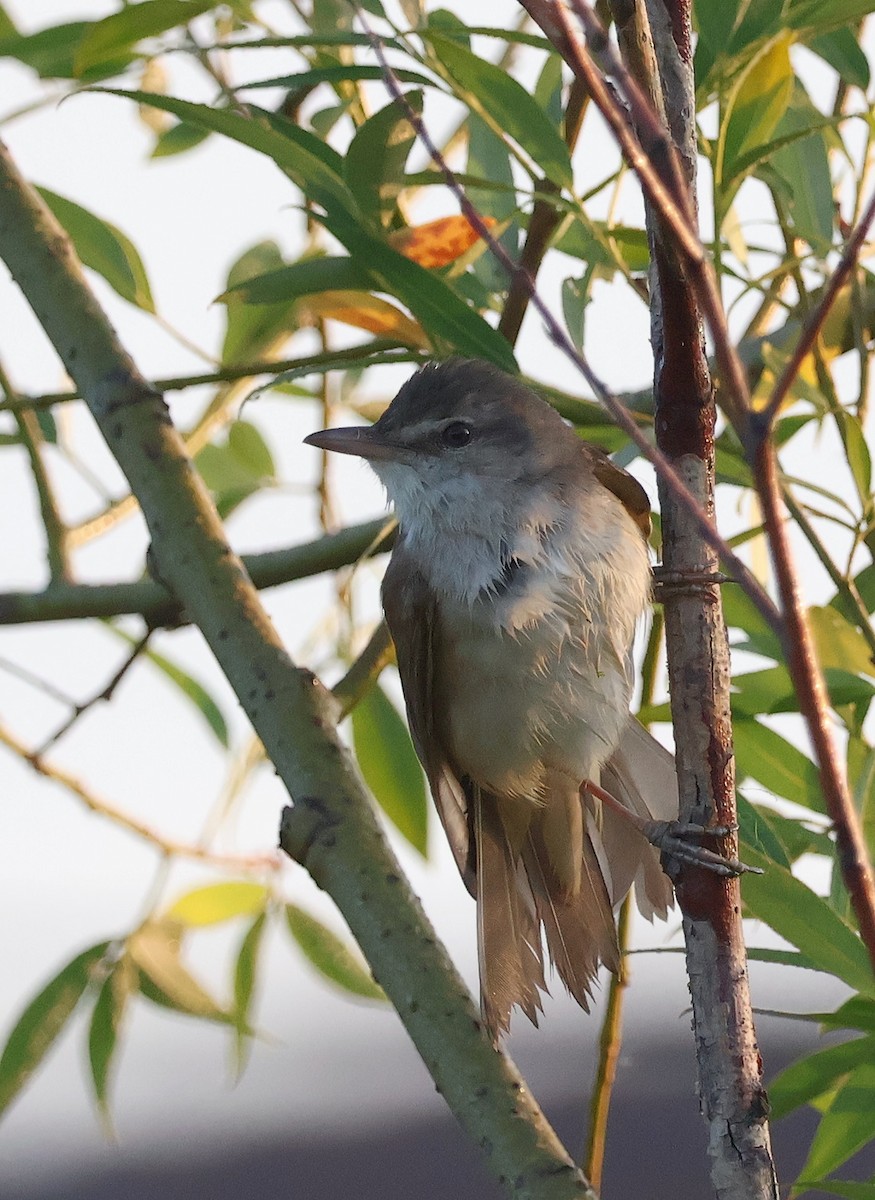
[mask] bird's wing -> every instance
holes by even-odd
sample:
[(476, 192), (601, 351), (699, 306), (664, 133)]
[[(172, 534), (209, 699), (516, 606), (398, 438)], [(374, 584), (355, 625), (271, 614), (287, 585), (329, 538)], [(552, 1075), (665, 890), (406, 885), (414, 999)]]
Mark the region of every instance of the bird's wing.
[(651, 515), (650, 502), (646, 492), (639, 482), (629, 473), (618, 466), (601, 448), (586, 442), (581, 442), (581, 448), (596, 479), (619, 499), (641, 531), (646, 542), (651, 532)]
[(472, 894), (477, 895), (466, 792), (449, 762), (440, 736), (435, 698), (435, 664), (440, 634), (436, 598), (406, 550), (402, 539), (396, 544), (382, 586), (382, 601), (388, 628), (393, 637), (410, 730), (414, 746), (427, 775), (434, 800), (460, 873)]

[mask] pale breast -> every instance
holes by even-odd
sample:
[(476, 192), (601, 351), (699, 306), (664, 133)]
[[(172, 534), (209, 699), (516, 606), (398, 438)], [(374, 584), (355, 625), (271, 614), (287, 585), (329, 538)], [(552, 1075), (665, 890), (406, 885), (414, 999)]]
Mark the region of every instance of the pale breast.
[(620, 538), (595, 550), (590, 544), (582, 555), (579, 541), (550, 546), (541, 562), (507, 567), (497, 585), (471, 605), (454, 602), (441, 605), (442, 666), (438, 686), (448, 746), (459, 769), (492, 792), (537, 798), (545, 766), (557, 769), (578, 781), (593, 777), (616, 746), (628, 712), (634, 679), (629, 652), (637, 620), (647, 603), (650, 573), (645, 550), (637, 530), (634, 539)]

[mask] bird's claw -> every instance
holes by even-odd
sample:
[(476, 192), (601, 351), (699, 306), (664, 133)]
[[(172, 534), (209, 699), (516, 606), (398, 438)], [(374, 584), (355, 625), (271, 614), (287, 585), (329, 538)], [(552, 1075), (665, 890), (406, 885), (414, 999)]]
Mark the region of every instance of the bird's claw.
[(675, 821), (650, 821), (641, 829), (645, 837), (664, 855), (682, 863), (698, 866), (724, 877), (736, 877), (744, 873), (763, 874), (762, 870), (745, 864), (733, 857), (723, 856), (689, 840), (691, 837), (712, 836), (723, 837), (735, 832), (737, 826), (724, 825), (707, 827), (694, 823)]

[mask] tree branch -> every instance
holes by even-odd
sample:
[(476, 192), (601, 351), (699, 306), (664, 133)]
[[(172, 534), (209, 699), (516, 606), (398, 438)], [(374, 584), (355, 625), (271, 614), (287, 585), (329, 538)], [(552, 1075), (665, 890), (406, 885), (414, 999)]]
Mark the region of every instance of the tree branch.
[(90, 292), (66, 235), (14, 166), (5, 148), (0, 149), (0, 252), (75, 381), (139, 501), (150, 530), (157, 569), (202, 631), (294, 802), (284, 815), (281, 843), (335, 899), (442, 1092), (463, 1126), (483, 1147), (492, 1170), (520, 1200), (591, 1200), (593, 1195), (507, 1057), (493, 1048), (472, 1002), (408, 886), (378, 824), (367, 795), (336, 730), (338, 704), (310, 672), (294, 668), (266, 614), (240, 560), (231, 552), (205, 487), (193, 469), (163, 401), (145, 383)]
[[(708, 1126), (712, 1180), (718, 1197), (749, 1198), (777, 1197), (777, 1183), (771, 1157), (767, 1107), (750, 998), (738, 879), (716, 879), (695, 868), (681, 867), (672, 873), (683, 920), (702, 1113)], [(718, 586), (704, 586), (696, 590), (666, 587), (664, 597), (665, 628), (682, 821), (734, 827), (737, 821), (729, 691), (730, 673), (729, 648)], [(676, 251), (661, 213), (647, 203), (651, 251), (651, 337), (654, 354), (654, 390), (657, 442), (712, 520), (714, 508), (714, 428), (716, 415), (701, 318), (685, 261)], [(617, 20), (621, 46), (643, 93), (653, 98), (655, 112), (665, 114), (683, 166), (689, 198), (684, 211), (695, 211), (695, 106), (688, 2), (674, 0), (623, 0), (624, 20)], [(668, 573), (679, 578), (717, 571), (718, 559), (670, 488), (659, 478), (664, 562)], [(723, 851), (735, 855), (735, 844)]]
[[(146, 578), (135, 582), (100, 585), (53, 584), (41, 592), (0, 593), (0, 625), (25, 624), (47, 621), (113, 617), (129, 614), (141, 615), (150, 627), (185, 625), (193, 619), (159, 582)], [(350, 565), (363, 558), (390, 550), (395, 536), (384, 520), (374, 520), (298, 546), (246, 556), (241, 559), (256, 588), (262, 590)]]

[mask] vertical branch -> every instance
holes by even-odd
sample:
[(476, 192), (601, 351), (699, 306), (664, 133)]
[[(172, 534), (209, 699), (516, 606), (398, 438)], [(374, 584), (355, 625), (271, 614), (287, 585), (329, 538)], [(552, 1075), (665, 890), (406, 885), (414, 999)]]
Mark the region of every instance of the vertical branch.
[[(701, 1108), (708, 1125), (712, 1180), (719, 1197), (773, 1197), (777, 1195), (759, 1056), (750, 1002), (738, 880), (710, 876), (694, 867), (680, 867), (674, 882), (682, 911), (696, 1044)], [(663, 593), (671, 696), (682, 819), (701, 824), (735, 825), (734, 772), (729, 695), (729, 650), (718, 585), (708, 582), (720, 566), (716, 553), (660, 478), (664, 563), (669, 578), (688, 581), (676, 590), (666, 587)], [(651, 250), (652, 333), (657, 442), (707, 513), (713, 516), (715, 408), (700, 311), (686, 266), (658, 215), (647, 205)], [(635, 73), (656, 64), (657, 78), (637, 78), (641, 90), (655, 99), (654, 110), (665, 113), (689, 189), (688, 213), (694, 211), (696, 154), (689, 0), (647, 0), (624, 0), (622, 7), (636, 10), (617, 26), (625, 59)], [(648, 24), (652, 32), (652, 53), (646, 43)]]

